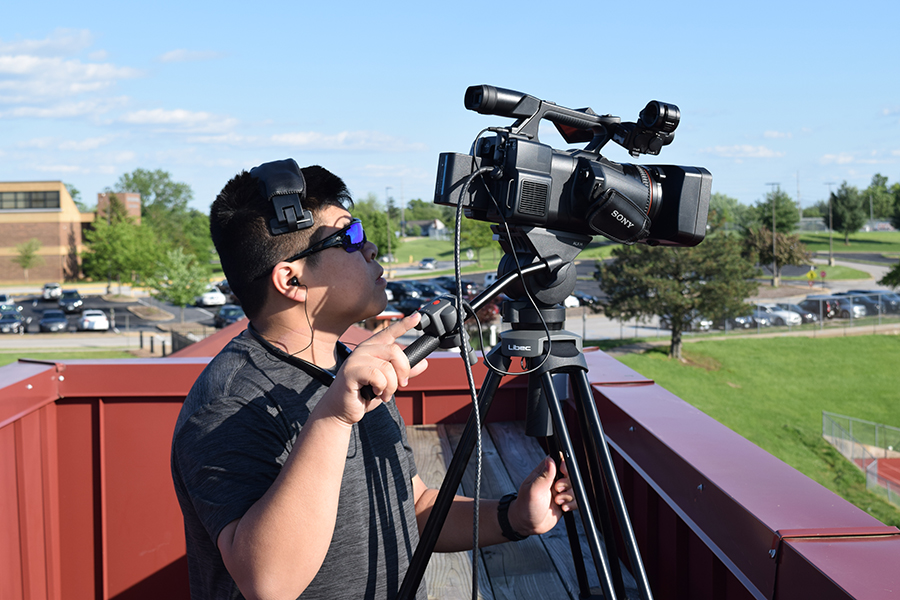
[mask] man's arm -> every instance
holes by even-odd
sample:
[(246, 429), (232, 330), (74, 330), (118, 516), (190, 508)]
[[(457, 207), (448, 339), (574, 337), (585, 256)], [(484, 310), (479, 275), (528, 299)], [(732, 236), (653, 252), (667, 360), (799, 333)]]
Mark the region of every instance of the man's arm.
[[(516, 532), (523, 535), (542, 534), (553, 528), (564, 513), (573, 510), (576, 506), (564, 462), (561, 469), (563, 477), (556, 480), (557, 469), (553, 460), (548, 456), (538, 465), (519, 487), (518, 498), (511, 503), (508, 513), (510, 524)], [(472, 549), (473, 499), (456, 496), (449, 510), (435, 547), (437, 552), (452, 552)], [(481, 500), (479, 504), (479, 545), (483, 547), (509, 541), (502, 533), (497, 516), (498, 500)], [(417, 474), (413, 479), (413, 484), (417, 521), (421, 534), (438, 494), (438, 489), (428, 488)]]
[[(359, 345), (342, 366), (332, 384), (310, 415), (277, 478), (269, 489), (241, 518), (231, 522), (220, 532), (217, 542), (224, 564), (246, 598), (296, 598), (305, 590), (322, 565), (334, 532), (338, 501), (352, 425), (377, 406), (426, 367), (425, 361), (412, 369), (395, 340), (414, 326), (418, 319), (412, 316), (393, 325)], [(377, 396), (371, 401), (363, 400), (358, 391), (369, 384)]]

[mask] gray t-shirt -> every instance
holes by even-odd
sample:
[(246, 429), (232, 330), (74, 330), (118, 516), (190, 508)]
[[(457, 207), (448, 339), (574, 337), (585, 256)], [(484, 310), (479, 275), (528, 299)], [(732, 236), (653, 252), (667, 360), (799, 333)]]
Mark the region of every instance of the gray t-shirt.
[[(206, 367), (187, 396), (175, 427), (172, 449), (172, 470), (176, 493), (184, 516), (192, 599), (243, 598), (223, 563), (215, 541), (225, 525), (242, 516), (271, 486), (288, 456), (296, 437), (330, 382), (330, 375), (284, 354), (246, 330), (230, 342)], [(301, 598), (394, 599), (418, 540), (411, 481), (416, 469), (403, 422), (393, 401), (375, 408), (353, 427), (342, 481), (334, 535), (322, 567)], [(424, 583), (417, 592), (419, 598), (426, 598)]]

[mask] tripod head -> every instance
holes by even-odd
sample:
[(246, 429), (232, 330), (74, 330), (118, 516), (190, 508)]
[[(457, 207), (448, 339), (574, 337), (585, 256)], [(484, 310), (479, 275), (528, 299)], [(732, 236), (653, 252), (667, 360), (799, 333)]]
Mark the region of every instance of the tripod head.
[(528, 292), (540, 308), (547, 308), (562, 303), (574, 290), (576, 282), (576, 273), (573, 261), (592, 239), (590, 236), (561, 231), (528, 226), (512, 226), (492, 225), (492, 230), (496, 235), (504, 254), (498, 266), (497, 277), (498, 283), (507, 276), (529, 266), (544, 263), (549, 267), (528, 278), (522, 278), (507, 286), (506, 294), (513, 300), (526, 300)]

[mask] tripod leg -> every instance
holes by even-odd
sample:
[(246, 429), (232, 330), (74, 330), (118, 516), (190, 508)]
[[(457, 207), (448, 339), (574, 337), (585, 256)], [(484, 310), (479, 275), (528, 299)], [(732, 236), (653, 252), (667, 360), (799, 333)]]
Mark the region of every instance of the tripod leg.
[(599, 460), (607, 486), (608, 491), (618, 522), (640, 595), (643, 600), (652, 600), (652, 595), (644, 566), (638, 548), (636, 539), (627, 510), (621, 488), (617, 478), (611, 455), (602, 428), (599, 416), (586, 372), (578, 371), (572, 378), (572, 385), (576, 400), (579, 404), (579, 411), (583, 410), (590, 433), (590, 443), (594, 443), (593, 453)]
[[(570, 512), (565, 512), (563, 517), (572, 555), (581, 598), (589, 598), (591, 594), (590, 587), (584, 563), (584, 557), (582, 552), (575, 520), (574, 514)], [(549, 436), (547, 438), (550, 455), (557, 463), (557, 468), (559, 468), (559, 455), (561, 450), (555, 437)]]
[[(464, 475), (468, 462), (477, 440), (479, 426), (474, 411), (470, 415), (465, 428), (456, 448), (436, 499), (398, 593), (398, 599), (413, 599), (419, 586), (454, 498)], [(482, 422), (490, 407), (502, 376), (489, 369), (477, 399)], [(505, 357), (499, 357), (503, 371), (508, 371), (511, 361)], [(497, 364), (493, 351), (489, 357), (493, 364)]]
[(563, 452), (574, 494), (579, 507), (588, 543), (591, 549), (593, 561), (599, 577), (604, 599), (613, 600), (617, 598), (610, 575), (609, 561), (605, 549), (601, 543), (595, 520), (574, 451), (571, 439), (567, 429), (562, 411), (561, 403), (554, 388), (551, 373), (547, 372), (540, 377), (547, 400), (554, 428), (554, 435), (558, 440)]

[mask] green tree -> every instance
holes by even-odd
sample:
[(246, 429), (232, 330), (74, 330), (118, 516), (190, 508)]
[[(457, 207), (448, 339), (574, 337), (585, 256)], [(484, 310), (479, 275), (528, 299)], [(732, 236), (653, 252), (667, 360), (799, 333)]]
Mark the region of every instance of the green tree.
[[(710, 212), (708, 221), (711, 223), (720, 224), (728, 229), (735, 228), (741, 229), (749, 226), (753, 218), (751, 214), (754, 209), (741, 203), (736, 199), (721, 193), (713, 193), (710, 199)], [(716, 228), (717, 224), (712, 227)]]
[(892, 225), (897, 229), (900, 229), (900, 183), (895, 183), (891, 188), (891, 192), (894, 199), (893, 215), (890, 217)]
[(880, 174), (875, 174), (868, 188), (863, 191), (864, 201), (874, 219), (890, 219), (894, 211), (894, 196), (888, 186), (888, 178)]
[(202, 261), (209, 261), (213, 256), (214, 249), (209, 232), (208, 216), (203, 212), (189, 208), (188, 204), (193, 197), (192, 188), (187, 184), (174, 181), (169, 173), (158, 169), (154, 171), (139, 168), (130, 173), (122, 174), (114, 187), (114, 191), (139, 193), (141, 197), (141, 210), (142, 224), (152, 229), (161, 242), (172, 247), (178, 246), (182, 247)]
[(68, 191), (70, 196), (73, 200), (80, 212), (84, 213), (93, 211), (93, 208), (88, 207), (85, 203), (81, 201), (80, 195), (80, 191), (71, 184), (64, 184)]
[(764, 226), (772, 231), (773, 203), (775, 208), (775, 229), (778, 233), (790, 234), (796, 230), (800, 219), (797, 203), (785, 192), (779, 188), (766, 194), (765, 198), (757, 203), (753, 208), (752, 223), (746, 229), (757, 228)]
[(775, 233), (775, 244), (773, 256), (773, 244), (772, 231), (763, 227), (749, 230), (744, 237), (744, 256), (754, 262), (758, 261), (759, 265), (770, 265), (775, 264), (775, 272), (773, 276), (773, 285), (780, 285), (781, 272), (784, 265), (805, 265), (810, 264), (810, 254), (800, 240), (799, 234), (788, 235), (781, 233)]
[(30, 240), (16, 245), (16, 255), (11, 260), (22, 268), (26, 282), (30, 278), (28, 273), (30, 269), (44, 264), (44, 259), (39, 254), (42, 244), (37, 238), (31, 238)]
[(139, 279), (144, 280), (152, 275), (162, 256), (163, 248), (152, 230), (142, 225), (137, 225), (132, 218), (121, 218), (115, 209), (115, 203), (111, 203), (110, 215), (108, 219), (99, 219), (94, 221), (92, 228), (85, 231), (85, 250), (82, 256), (82, 270), (86, 276), (98, 280), (116, 281), (121, 292), (122, 280), (133, 282)]
[[(866, 221), (868, 217), (868, 210), (858, 189), (844, 181), (838, 189), (830, 195), (833, 229), (844, 234), (844, 244), (849, 246), (849, 235), (858, 231)], [(828, 222), (827, 214), (824, 218), (827, 226)]]
[(491, 247), (493, 242), (493, 234), (490, 228), (490, 224), (486, 222), (463, 217), (461, 222), (460, 239), (460, 246), (461, 250), (469, 248), (475, 251), (477, 263), (481, 265), (481, 251), (486, 248)]
[(599, 266), (600, 288), (609, 296), (604, 310), (610, 317), (625, 320), (635, 318), (646, 320), (655, 315), (669, 317), (672, 329), (669, 356), (681, 359), (683, 330), (697, 314), (714, 319), (722, 319), (748, 313), (751, 308), (742, 302), (757, 286), (753, 278), (758, 272), (750, 261), (742, 256), (740, 239), (736, 236), (724, 234), (713, 234), (696, 247), (651, 247), (640, 244), (624, 245), (613, 250), (613, 260)]
[[(377, 246), (380, 255), (387, 254), (389, 246), (392, 254), (396, 254), (401, 243), (400, 239), (393, 235), (388, 246), (388, 214), (375, 195), (370, 193), (363, 199), (354, 201), (352, 212), (353, 216), (361, 221), (365, 230), (367, 238)], [(391, 232), (397, 231), (398, 221), (390, 220)]]
[(184, 322), (184, 307), (194, 302), (195, 298), (203, 293), (208, 288), (211, 272), (210, 265), (199, 261), (179, 246), (166, 252), (164, 259), (158, 264), (155, 272), (150, 281), (150, 286), (153, 291), (153, 296), (161, 301), (168, 302), (180, 308), (180, 323)]
[(892, 267), (892, 268), (878, 283), (881, 285), (887, 286), (893, 289), (900, 287), (900, 261)]

